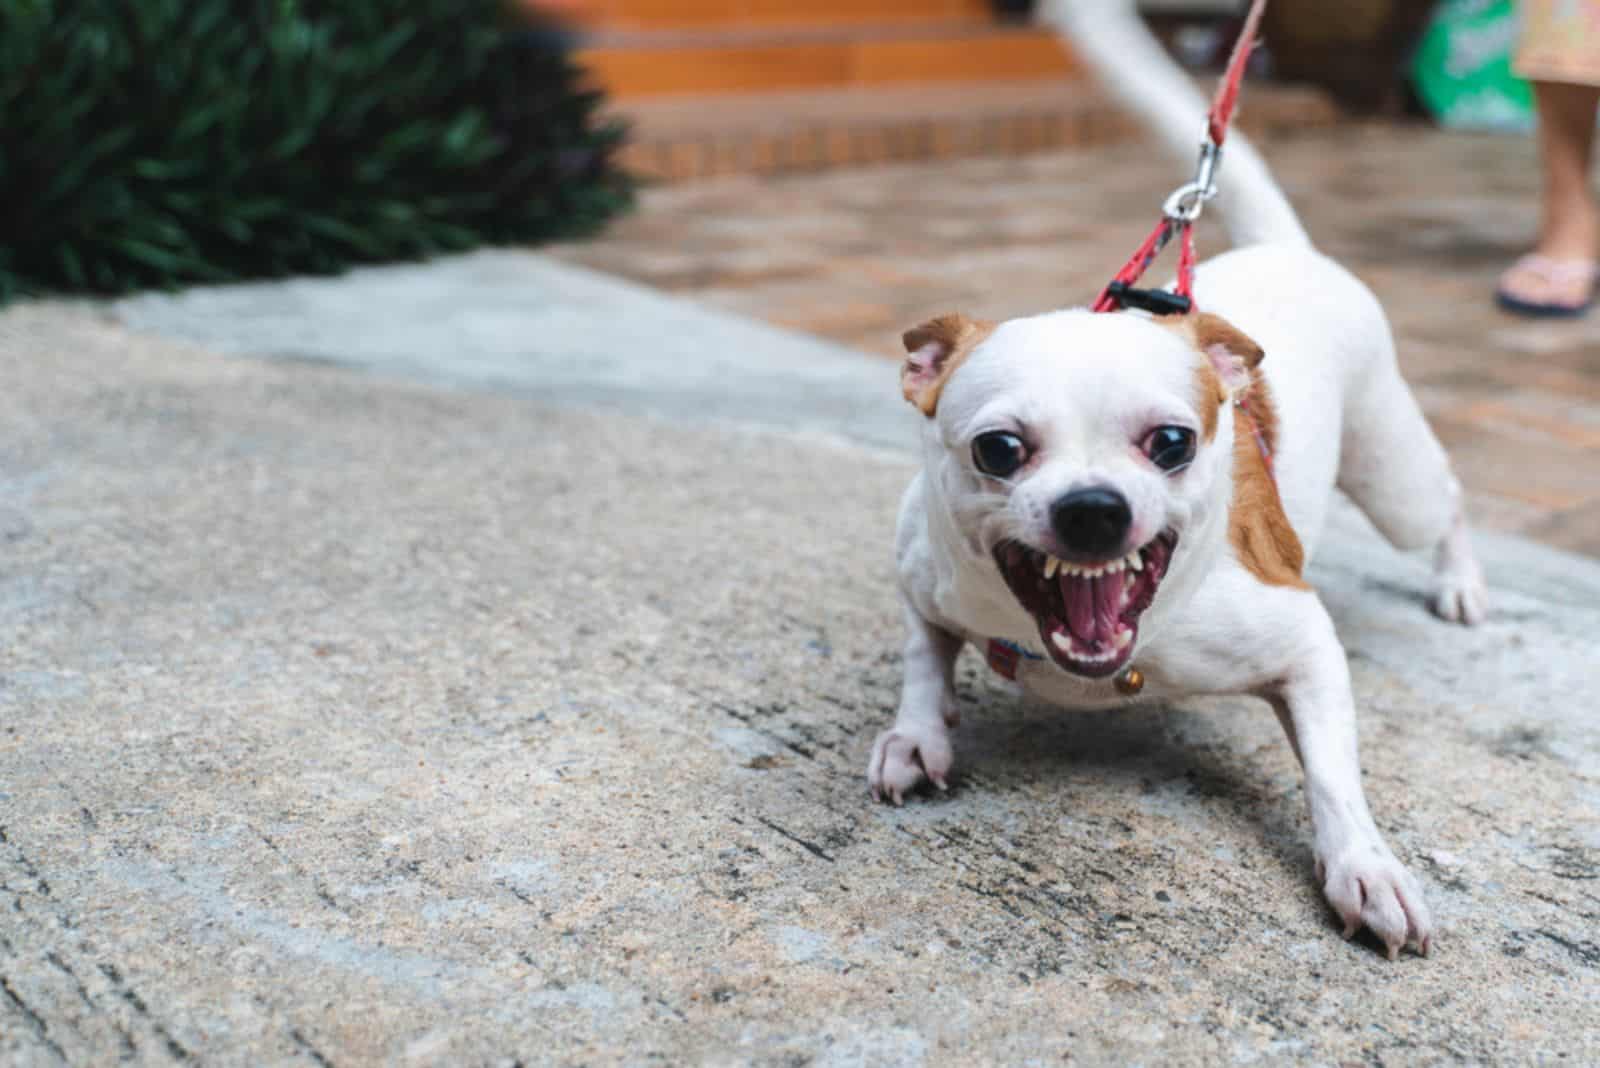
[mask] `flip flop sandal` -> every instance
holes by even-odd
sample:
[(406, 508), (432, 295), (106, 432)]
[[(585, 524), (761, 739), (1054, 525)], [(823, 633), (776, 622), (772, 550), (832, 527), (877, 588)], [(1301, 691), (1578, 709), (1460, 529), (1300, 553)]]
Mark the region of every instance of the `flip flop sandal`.
[(1525, 272), (1534, 276), (1547, 287), (1558, 290), (1579, 289), (1585, 294), (1580, 303), (1574, 304), (1552, 301), (1536, 301), (1517, 296), (1507, 291), (1503, 282), (1495, 293), (1497, 305), (1509, 312), (1531, 318), (1575, 318), (1584, 315), (1594, 303), (1596, 287), (1600, 282), (1600, 266), (1589, 260), (1557, 260), (1538, 254), (1529, 254), (1516, 261), (1507, 273)]

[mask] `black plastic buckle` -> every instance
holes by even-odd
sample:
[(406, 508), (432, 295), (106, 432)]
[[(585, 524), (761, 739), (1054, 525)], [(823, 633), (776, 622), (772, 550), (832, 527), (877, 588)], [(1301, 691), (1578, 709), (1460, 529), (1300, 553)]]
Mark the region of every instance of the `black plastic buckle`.
[(1192, 301), (1188, 297), (1162, 289), (1139, 289), (1118, 280), (1107, 285), (1107, 292), (1120, 306), (1137, 308), (1158, 316), (1187, 314), (1192, 308)]

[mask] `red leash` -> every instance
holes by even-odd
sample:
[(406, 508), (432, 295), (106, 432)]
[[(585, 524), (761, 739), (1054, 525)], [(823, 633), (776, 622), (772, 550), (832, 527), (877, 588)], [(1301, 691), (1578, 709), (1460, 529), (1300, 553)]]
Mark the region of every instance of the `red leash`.
[[(1096, 312), (1114, 311), (1132, 305), (1159, 314), (1183, 313), (1192, 307), (1195, 258), (1192, 227), (1207, 201), (1215, 195), (1214, 174), (1239, 95), (1243, 75), (1255, 43), (1266, 0), (1253, 1), (1213, 100), (1195, 179), (1176, 190), (1163, 205), (1163, 217), (1145, 241), (1101, 293), (1091, 308)], [(1176, 286), (1173, 293), (1157, 290), (1134, 290), (1133, 285), (1175, 235), (1179, 238), (1179, 257)]]
[[(1092, 307), (1093, 312), (1112, 312), (1131, 305), (1159, 315), (1187, 313), (1193, 306), (1193, 280), (1196, 258), (1192, 229), (1206, 202), (1216, 194), (1214, 176), (1239, 95), (1243, 75), (1255, 43), (1266, 0), (1253, 1), (1220, 82), (1208, 116), (1206, 139), (1202, 144), (1195, 179), (1174, 191), (1164, 203), (1162, 220), (1101, 293)], [(1175, 291), (1133, 289), (1133, 285), (1176, 234), (1180, 242)], [(1269, 476), (1276, 482), (1272, 452), (1248, 403), (1248, 390), (1234, 402), (1250, 424), (1250, 430), (1265, 463)]]

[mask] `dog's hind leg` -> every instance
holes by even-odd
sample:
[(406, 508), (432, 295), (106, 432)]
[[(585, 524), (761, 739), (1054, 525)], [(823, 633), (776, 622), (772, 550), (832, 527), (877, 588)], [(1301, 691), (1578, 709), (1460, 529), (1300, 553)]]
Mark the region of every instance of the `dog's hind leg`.
[(1398, 371), (1391, 341), (1384, 337), (1384, 349), (1370, 365), (1362, 383), (1347, 400), (1338, 477), (1338, 487), (1351, 497), (1391, 543), (1401, 550), (1434, 549), (1435, 586), (1431, 606), (1442, 619), (1471, 625), (1483, 621), (1488, 600), (1484, 578), (1471, 547), (1460, 486), (1444, 451), (1427, 424), (1414, 397)]

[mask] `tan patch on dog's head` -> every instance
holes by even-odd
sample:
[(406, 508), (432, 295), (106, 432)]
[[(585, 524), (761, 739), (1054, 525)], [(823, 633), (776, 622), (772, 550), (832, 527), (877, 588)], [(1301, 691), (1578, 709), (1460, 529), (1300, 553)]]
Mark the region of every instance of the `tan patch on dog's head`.
[(1276, 456), (1278, 436), (1278, 418), (1267, 384), (1258, 370), (1251, 370), (1251, 385), (1243, 396), (1244, 407), (1236, 409), (1234, 425), (1234, 487), (1229, 519), (1229, 539), (1241, 564), (1265, 584), (1310, 589), (1303, 577), (1305, 551), (1283, 508), (1281, 497), (1261, 447), (1264, 442), (1268, 453)]
[(1209, 444), (1215, 437), (1222, 407), (1229, 402), (1229, 393), (1208, 360), (1198, 360), (1195, 369), (1195, 378), (1198, 410), (1202, 420), (1203, 439)]
[(902, 339), (908, 355), (901, 372), (902, 395), (926, 416), (931, 417), (935, 414), (939, 397), (950, 376), (973, 349), (993, 332), (996, 324), (972, 319), (959, 313), (941, 316), (906, 331)]
[(1206, 358), (1197, 363), (1195, 371), (1198, 409), (1202, 418), (1204, 440), (1214, 440), (1221, 406), (1250, 389), (1254, 372), (1264, 357), (1264, 349), (1222, 317), (1210, 313), (1200, 312), (1177, 317), (1159, 318), (1157, 322), (1177, 332)]
[(1205, 358), (1197, 362), (1195, 376), (1205, 440), (1214, 439), (1224, 404), (1236, 403), (1233, 438), (1234, 484), (1229, 520), (1229, 540), (1241, 564), (1264, 584), (1309, 589), (1303, 577), (1305, 551), (1283, 508), (1282, 501), (1262, 447), (1275, 456), (1278, 436), (1278, 417), (1266, 382), (1260, 370), (1265, 350), (1222, 317), (1203, 312), (1158, 321), (1183, 335)]

